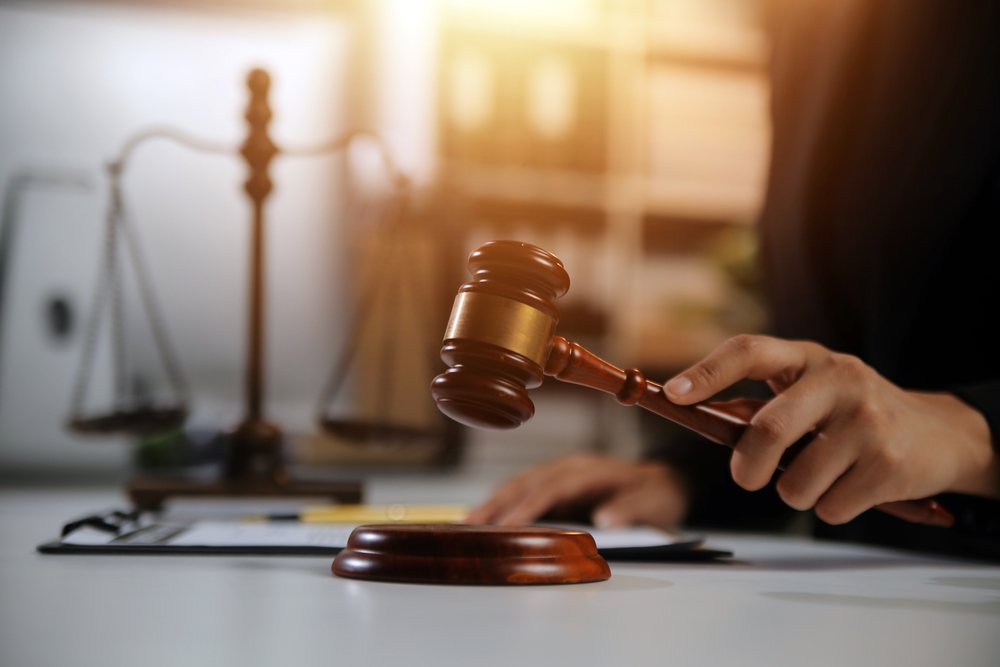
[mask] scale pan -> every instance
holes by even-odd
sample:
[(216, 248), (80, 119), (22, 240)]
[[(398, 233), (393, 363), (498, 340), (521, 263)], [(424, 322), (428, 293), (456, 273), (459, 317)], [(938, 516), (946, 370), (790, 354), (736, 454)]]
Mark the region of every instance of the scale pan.
[(188, 414), (187, 407), (176, 407), (174, 408), (146, 408), (128, 411), (116, 411), (109, 414), (90, 417), (73, 418), (67, 424), (68, 428), (77, 433), (89, 435), (97, 435), (121, 433), (140, 435), (160, 432), (180, 428), (184, 423)]
[(325, 418), (320, 420), (320, 426), (329, 434), (343, 439), (361, 443), (376, 441), (406, 441), (423, 440), (440, 437), (440, 430), (420, 429), (393, 424), (386, 422), (380, 422), (356, 420), (342, 420)]

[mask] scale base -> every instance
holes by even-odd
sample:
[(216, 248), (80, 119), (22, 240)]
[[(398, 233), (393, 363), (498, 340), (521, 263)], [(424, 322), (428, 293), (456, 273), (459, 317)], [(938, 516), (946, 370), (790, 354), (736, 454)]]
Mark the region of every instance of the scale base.
[(126, 483), (126, 490), (135, 508), (144, 511), (157, 511), (162, 509), (165, 500), (172, 497), (300, 497), (327, 498), (331, 503), (344, 504), (357, 504), (362, 501), (363, 489), (361, 481), (303, 481), (291, 479), (281, 484), (266, 476), (245, 477), (207, 481), (155, 476), (139, 476)]

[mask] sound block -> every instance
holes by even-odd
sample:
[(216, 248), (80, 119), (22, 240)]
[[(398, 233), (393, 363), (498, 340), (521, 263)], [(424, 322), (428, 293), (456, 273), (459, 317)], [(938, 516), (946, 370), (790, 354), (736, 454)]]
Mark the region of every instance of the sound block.
[(602, 581), (611, 577), (610, 567), (598, 553), (593, 537), (588, 532), (541, 527), (509, 527), (470, 525), (408, 525), (388, 524), (358, 526), (350, 535), (346, 548), (336, 556), (331, 569), (335, 575), (349, 578), (393, 582), (436, 584), (485, 585), (563, 584)]

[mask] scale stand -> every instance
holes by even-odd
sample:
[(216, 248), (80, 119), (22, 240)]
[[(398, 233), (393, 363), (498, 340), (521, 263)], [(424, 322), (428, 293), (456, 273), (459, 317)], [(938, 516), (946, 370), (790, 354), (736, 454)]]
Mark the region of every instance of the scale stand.
[(263, 413), (264, 373), (264, 230), (263, 204), (273, 188), (268, 172), (270, 160), (281, 151), (268, 136), (268, 124), (273, 116), (268, 101), (270, 77), (263, 69), (254, 69), (249, 76), (250, 101), (245, 116), (249, 126), (249, 133), (240, 151), (250, 167), (250, 175), (244, 187), (254, 206), (251, 240), (248, 339), (246, 374), (245, 417), (228, 438), (227, 458), (223, 478), (213, 481), (153, 476), (140, 476), (128, 481), (126, 489), (135, 507), (142, 510), (159, 510), (168, 497), (301, 497), (324, 498), (332, 502), (350, 504), (362, 502), (362, 484), (357, 481), (306, 481), (293, 479), (284, 464), (282, 454), (282, 432), (279, 426), (267, 420)]

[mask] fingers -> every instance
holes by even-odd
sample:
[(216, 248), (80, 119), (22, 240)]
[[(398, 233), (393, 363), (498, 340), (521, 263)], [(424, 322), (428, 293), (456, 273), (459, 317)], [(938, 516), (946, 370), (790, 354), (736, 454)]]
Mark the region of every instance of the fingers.
[(729, 340), (714, 351), (704, 360), (669, 381), (664, 388), (669, 399), (675, 403), (686, 405), (707, 399), (738, 381), (747, 378), (769, 380), (779, 376), (783, 383), (790, 384), (801, 372), (807, 362), (812, 345), (805, 343), (784, 341), (764, 336), (740, 335)]
[[(778, 483), (778, 492), (786, 503), (801, 510), (814, 506), (818, 517), (832, 524), (845, 523), (880, 502), (923, 497), (949, 487), (958, 475), (956, 461), (941, 444), (956, 439), (955, 429), (927, 411), (913, 396), (888, 382), (856, 357), (831, 352), (814, 343), (785, 341), (759, 336), (737, 336), (716, 349), (707, 358), (665, 384), (668, 399), (682, 406), (702, 402), (743, 378), (766, 380), (778, 396), (753, 414), (734, 451), (731, 461), (732, 478), (744, 489), (757, 490), (769, 482), (787, 448), (812, 430), (817, 435), (790, 464)], [(718, 406), (745, 418), (754, 406), (744, 404)], [(981, 435), (971, 437), (977, 444), (989, 440)]]
[(639, 516), (651, 508), (655, 514), (655, 508), (643, 507), (651, 501), (645, 499), (641, 489), (629, 489), (615, 495), (609, 500), (600, 505), (592, 514), (592, 521), (597, 528), (616, 528), (629, 526), (639, 522)]
[(521, 476), (507, 482), (497, 489), (487, 501), (472, 511), (463, 522), (467, 524), (490, 524), (511, 505), (515, 502), (516, 498), (522, 493), (521, 489), (526, 485)]
[(768, 401), (764, 400), (744, 398), (739, 398), (726, 401), (715, 401), (705, 404), (737, 416), (746, 421), (750, 421), (753, 417)]
[(465, 522), (471, 524), (483, 524), (487, 523), (513, 525), (533, 522), (557, 505), (576, 501), (582, 501), (620, 481), (622, 466), (628, 465), (605, 457), (590, 455), (576, 455), (563, 458), (533, 469), (506, 482), (481, 506), (470, 513)]
[(688, 501), (687, 488), (682, 478), (665, 464), (651, 462), (633, 463), (595, 455), (576, 455), (563, 458), (520, 475), (501, 486), (488, 501), (471, 513), (464, 523), (473, 524), (489, 523), (501, 525), (519, 525), (533, 522), (555, 509), (598, 507), (591, 515), (597, 526), (608, 527), (641, 523), (668, 528), (677, 526), (686, 514)]
[(855, 462), (860, 444), (854, 439), (838, 437), (825, 433), (819, 433), (795, 458), (778, 480), (776, 490), (783, 501), (791, 507), (798, 510), (810, 509)]
[(489, 524), (497, 522), (501, 517), (505, 515), (536, 487), (544, 486), (548, 479), (557, 472), (558, 466), (563, 460), (558, 461), (535, 468), (513, 478), (502, 484), (488, 500), (469, 514), (464, 523), (471, 524)]
[(876, 502), (869, 500), (870, 495), (869, 490), (881, 480), (875, 478), (862, 468), (858, 467), (852, 467), (825, 493), (815, 505), (814, 510), (818, 518), (831, 525), (838, 525), (848, 522), (876, 504)]
[(874, 427), (860, 428), (856, 414), (834, 416), (819, 435), (801, 451), (778, 481), (777, 490), (783, 501), (794, 508), (802, 510), (814, 507), (817, 517), (828, 523), (841, 525), (881, 502), (906, 498), (906, 490), (899, 481), (906, 458), (903, 448), (884, 431)]
[(900, 449), (890, 444), (885, 444), (860, 458), (824, 493), (815, 506), (816, 515), (823, 521), (835, 525), (846, 523), (877, 504), (892, 500), (908, 499), (908, 494), (900, 492), (895, 483), (898, 474), (904, 463), (904, 457)]
[(739, 486), (752, 491), (760, 489), (770, 481), (786, 449), (827, 419), (836, 406), (837, 395), (821, 377), (803, 379), (759, 409), (750, 420), (750, 424), (736, 445), (730, 463), (732, 477)]
[(495, 517), (493, 523), (500, 525), (523, 525), (536, 521), (553, 508), (563, 504), (609, 493), (616, 487), (628, 483), (612, 469), (603, 474), (599, 471), (590, 470), (580, 474), (553, 475), (516, 501)]
[(671, 486), (669, 482), (667, 486), (657, 488), (651, 484), (644, 484), (621, 490), (596, 508), (592, 515), (593, 524), (599, 528), (616, 528), (639, 524), (653, 526), (669, 530), (675, 529), (681, 522), (686, 514), (688, 501), (686, 494), (680, 486)]

